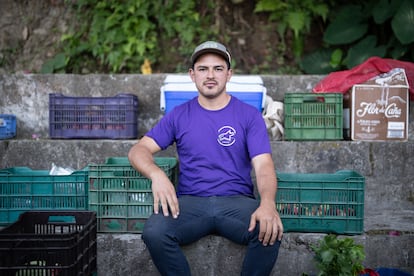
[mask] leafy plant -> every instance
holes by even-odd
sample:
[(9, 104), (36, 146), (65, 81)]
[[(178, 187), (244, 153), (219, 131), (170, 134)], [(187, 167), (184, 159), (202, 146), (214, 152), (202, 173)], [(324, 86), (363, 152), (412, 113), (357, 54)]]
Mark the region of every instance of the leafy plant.
[(324, 33), (323, 40), (326, 46), (304, 57), (301, 63), (301, 67), (306, 73), (321, 74), (325, 74), (337, 70), (351, 68), (363, 62), (370, 57), (375, 56), (412, 61), (414, 58), (414, 29), (410, 26), (414, 26), (414, 2), (409, 0), (370, 0), (341, 6), (337, 12), (331, 14), (331, 19)]
[(300, 57), (302, 55), (304, 46), (304, 36), (309, 32), (312, 20), (317, 17), (322, 17), (323, 20), (326, 20), (329, 10), (329, 6), (325, 3), (328, 1), (318, 0), (259, 0), (256, 5), (255, 12), (270, 12), (270, 20), (274, 20), (278, 21), (278, 32), (282, 40), (282, 44), (284, 41), (285, 33), (288, 29), (293, 31), (293, 41), (294, 53), (296, 57)]
[[(140, 68), (146, 59), (153, 64), (160, 60), (164, 40), (169, 42), (169, 50), (177, 55), (182, 53), (189, 54), (188, 49), (193, 49), (195, 39), (204, 38), (213, 32), (213, 30), (207, 30), (202, 27), (203, 18), (201, 18), (196, 10), (196, 0), (183, 0), (173, 1), (155, 0), (151, 1), (143, 0), (127, 0), (123, 1), (111, 0), (79, 0), (71, 2), (78, 14), (77, 25), (72, 31), (62, 36), (63, 58), (58, 55), (44, 66), (45, 71), (60, 69), (64, 59), (64, 67), (67, 71), (79, 73), (89, 67), (97, 69), (101, 72), (140, 72)], [(171, 47), (174, 40), (176, 47)], [(58, 64), (59, 68), (54, 67)]]
[(325, 236), (319, 243), (318, 245), (312, 245), (311, 248), (315, 254), (314, 258), (319, 272), (318, 276), (329, 276), (333, 275), (340, 276), (352, 276), (357, 275), (364, 269), (362, 262), (365, 258), (364, 249), (362, 245), (355, 244), (353, 239), (349, 238), (344, 238), (340, 239), (336, 236), (331, 234)]

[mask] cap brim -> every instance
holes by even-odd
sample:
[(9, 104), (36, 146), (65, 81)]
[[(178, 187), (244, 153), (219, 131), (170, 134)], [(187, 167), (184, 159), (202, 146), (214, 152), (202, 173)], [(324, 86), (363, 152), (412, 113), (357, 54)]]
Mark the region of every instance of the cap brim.
[(205, 54), (207, 53), (211, 53), (219, 55), (230, 65), (231, 62), (230, 62), (228, 54), (227, 54), (220, 50), (212, 48), (207, 48), (209, 49), (203, 49), (199, 51), (196, 53), (194, 53), (191, 59), (192, 61), (192, 65), (194, 65), (197, 60), (200, 56)]

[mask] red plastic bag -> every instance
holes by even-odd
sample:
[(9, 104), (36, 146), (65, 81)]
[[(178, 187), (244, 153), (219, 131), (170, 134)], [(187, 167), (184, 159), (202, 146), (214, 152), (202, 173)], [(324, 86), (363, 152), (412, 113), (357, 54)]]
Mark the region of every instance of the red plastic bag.
[(372, 269), (366, 268), (364, 270), (360, 272), (359, 276), (380, 276), (380, 274), (376, 271)]
[(345, 93), (351, 89), (353, 85), (362, 83), (382, 73), (386, 73), (395, 68), (403, 68), (405, 71), (409, 85), (410, 100), (414, 102), (414, 63), (400, 61), (392, 59), (386, 59), (378, 57), (371, 57), (363, 63), (348, 70), (333, 72), (329, 74), (316, 85), (313, 89), (313, 93)]

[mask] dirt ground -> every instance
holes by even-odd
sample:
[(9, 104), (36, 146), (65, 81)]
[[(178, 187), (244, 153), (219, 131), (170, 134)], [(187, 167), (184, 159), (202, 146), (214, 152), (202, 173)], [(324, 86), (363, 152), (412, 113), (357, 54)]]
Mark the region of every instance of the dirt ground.
[[(74, 17), (64, 0), (0, 0), (0, 73), (30, 72), (35, 73), (39, 72), (42, 65), (46, 60), (55, 56), (59, 51), (58, 47), (61, 36), (65, 33), (74, 22)], [(253, 13), (254, 2), (245, 0), (240, 4), (235, 4), (229, 0), (218, 0), (216, 4), (215, 23), (223, 36), (230, 38), (228, 46), (236, 62), (238, 73), (275, 74), (295, 74), (300, 73), (297, 68), (296, 62), (290, 49), (290, 34), (285, 35), (285, 44), (280, 43), (280, 39), (277, 34), (275, 24), (267, 22), (266, 15)], [(160, 63), (153, 68), (153, 72), (167, 73), (174, 72), (176, 66), (169, 62)], [(315, 34), (308, 39), (318, 41), (319, 36)], [(167, 51), (166, 57), (159, 60), (171, 61)]]

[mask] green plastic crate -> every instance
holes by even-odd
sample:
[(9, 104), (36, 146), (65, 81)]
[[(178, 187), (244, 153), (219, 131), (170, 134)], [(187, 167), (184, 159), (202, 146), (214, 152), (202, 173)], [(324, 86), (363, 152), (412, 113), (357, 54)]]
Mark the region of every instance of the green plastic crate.
[(346, 170), (342, 170), (332, 174), (301, 174), (277, 173), (278, 183), (278, 189), (276, 201), (278, 211), (281, 216), (285, 232), (314, 232), (344, 234), (359, 234), (363, 232), (364, 209), (364, 194), (365, 178), (356, 172)]
[(27, 211), (34, 210), (88, 210), (88, 172), (87, 168), (79, 171), (76, 171), (69, 175), (49, 175), (49, 170), (35, 170), (25, 167), (14, 167), (0, 170), (0, 226), (6, 226), (18, 220), (19, 215)]
[[(135, 170), (131, 165), (127, 157), (111, 157), (106, 160), (105, 164), (89, 164), (89, 210), (97, 212), (98, 232), (118, 232), (141, 233), (146, 220), (153, 212), (153, 200), (151, 186), (151, 181)], [(177, 159), (170, 157), (156, 157), (155, 162), (164, 171), (175, 185), (176, 179)]]
[(284, 140), (343, 140), (343, 95), (340, 93), (286, 93), (284, 99)]

